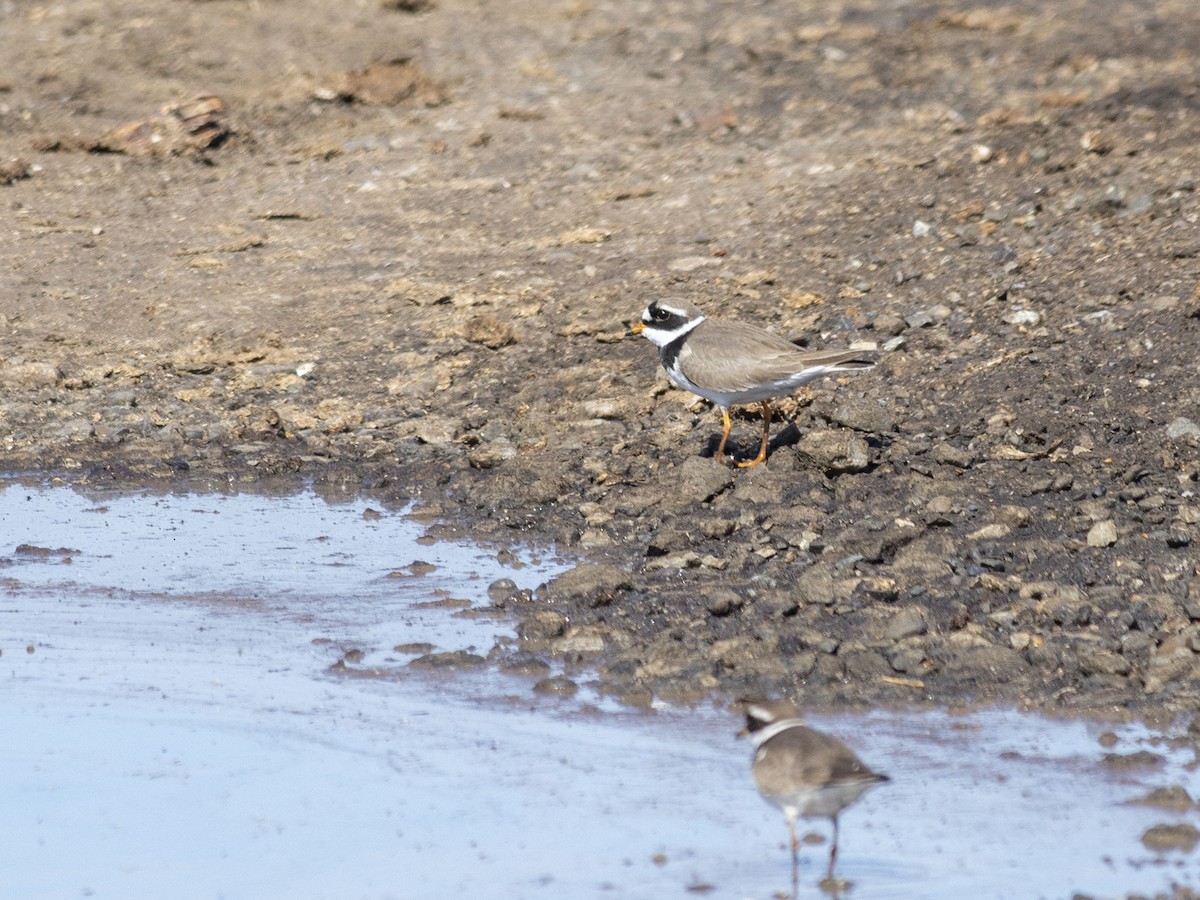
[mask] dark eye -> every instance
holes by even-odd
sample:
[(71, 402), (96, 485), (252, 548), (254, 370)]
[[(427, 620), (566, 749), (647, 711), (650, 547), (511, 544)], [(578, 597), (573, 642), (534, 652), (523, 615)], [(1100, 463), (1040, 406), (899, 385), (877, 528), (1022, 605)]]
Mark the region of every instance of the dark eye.
[(662, 322), (666, 320), (670, 317), (670, 313), (663, 308), (653, 307), (651, 310), (651, 317), (653, 321)]

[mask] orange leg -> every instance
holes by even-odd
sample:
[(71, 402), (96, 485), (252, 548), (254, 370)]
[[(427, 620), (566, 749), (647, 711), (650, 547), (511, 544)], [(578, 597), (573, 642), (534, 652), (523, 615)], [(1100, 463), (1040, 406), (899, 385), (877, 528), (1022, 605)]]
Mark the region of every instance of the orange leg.
[(754, 466), (766, 459), (769, 440), (769, 430), (772, 412), (768, 401), (760, 401), (763, 417), (763, 432), (761, 446), (758, 456), (752, 460), (737, 462), (736, 465), (741, 468), (746, 468)]
[(719, 462), (725, 462), (725, 449), (727, 440), (731, 430), (732, 424), (728, 411), (725, 407), (719, 407), (723, 417), (724, 430), (717, 450), (714, 458)]

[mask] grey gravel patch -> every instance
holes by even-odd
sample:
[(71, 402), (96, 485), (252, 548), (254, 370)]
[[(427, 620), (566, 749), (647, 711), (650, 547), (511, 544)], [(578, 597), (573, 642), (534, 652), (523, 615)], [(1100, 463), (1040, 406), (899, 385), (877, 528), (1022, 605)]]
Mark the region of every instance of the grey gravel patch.
[(1171, 422), (1167, 427), (1166, 432), (1168, 438), (1172, 440), (1179, 440), (1189, 438), (1200, 438), (1200, 425), (1188, 418), (1184, 417), (1178, 417)]

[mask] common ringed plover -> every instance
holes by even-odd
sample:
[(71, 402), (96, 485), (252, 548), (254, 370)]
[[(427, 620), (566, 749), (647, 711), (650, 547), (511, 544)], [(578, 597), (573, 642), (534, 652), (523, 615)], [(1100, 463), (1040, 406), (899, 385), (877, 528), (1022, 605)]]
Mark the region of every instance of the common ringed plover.
[(825, 883), (832, 883), (838, 848), (838, 814), (872, 787), (890, 780), (887, 776), (871, 771), (842, 741), (804, 725), (798, 708), (791, 701), (778, 700), (751, 704), (746, 710), (746, 731), (755, 745), (751, 775), (764, 799), (781, 810), (787, 819), (792, 853), (793, 883), (798, 881), (799, 845), (795, 824), (797, 817), (829, 818), (832, 822), (832, 840)]
[(759, 403), (763, 414), (763, 431), (760, 451), (754, 459), (734, 462), (739, 467), (751, 467), (766, 459), (771, 417), (770, 399), (791, 394), (797, 387), (825, 374), (871, 367), (874, 361), (860, 351), (804, 351), (780, 335), (740, 321), (709, 318), (694, 304), (681, 300), (655, 300), (646, 307), (639, 322), (632, 327), (632, 334), (643, 334), (659, 349), (662, 364), (671, 382), (716, 404), (722, 412), (724, 429), (715, 458), (722, 462), (731, 424), (728, 408), (733, 405)]

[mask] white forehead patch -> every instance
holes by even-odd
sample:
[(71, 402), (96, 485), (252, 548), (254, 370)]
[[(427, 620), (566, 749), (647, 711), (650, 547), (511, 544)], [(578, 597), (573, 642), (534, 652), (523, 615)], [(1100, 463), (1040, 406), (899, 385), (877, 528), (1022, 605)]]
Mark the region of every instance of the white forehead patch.
[(748, 707), (746, 711), (748, 715), (762, 722), (768, 722), (776, 717), (770, 711), (759, 705), (755, 704)]

